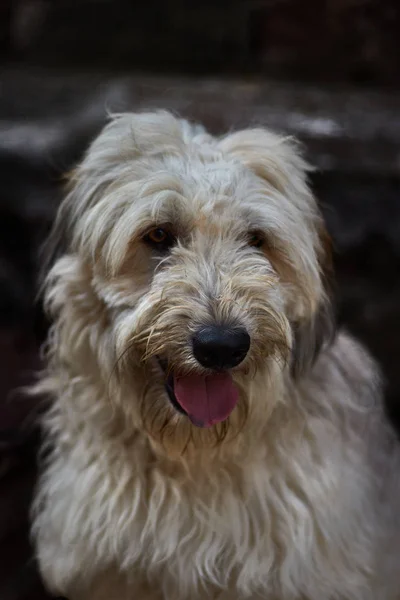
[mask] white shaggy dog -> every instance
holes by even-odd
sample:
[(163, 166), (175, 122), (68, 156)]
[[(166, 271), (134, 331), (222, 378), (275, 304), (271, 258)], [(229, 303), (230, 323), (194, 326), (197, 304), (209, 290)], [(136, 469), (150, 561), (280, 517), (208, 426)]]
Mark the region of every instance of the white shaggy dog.
[(46, 281), (46, 301), (54, 322), (47, 348), (48, 366), (36, 389), (49, 395), (53, 404), (44, 421), (46, 458), (35, 501), (33, 529), (40, 568), (49, 589), (72, 600), (202, 600), (206, 599), (327, 600), (394, 600), (400, 597), (400, 461), (396, 438), (385, 421), (375, 366), (359, 345), (342, 333), (332, 335), (326, 280), (329, 253), (321, 217), (306, 182), (307, 167), (293, 142), (261, 129), (245, 130), (218, 139), (164, 111), (150, 114), (125, 114), (114, 117), (93, 144), (73, 175), (70, 192), (60, 209), (53, 236), (64, 245)]

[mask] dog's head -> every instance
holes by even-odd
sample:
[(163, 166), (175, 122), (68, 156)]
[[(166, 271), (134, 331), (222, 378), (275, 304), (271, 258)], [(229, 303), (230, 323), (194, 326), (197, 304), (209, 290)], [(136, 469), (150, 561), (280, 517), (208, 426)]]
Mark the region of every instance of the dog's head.
[(56, 263), (48, 282), (48, 298), (62, 325), (65, 337), (56, 336), (75, 375), (85, 369), (87, 378), (100, 378), (107, 387), (113, 379), (112, 395), (137, 425), (145, 427), (154, 439), (163, 435), (178, 436), (181, 441), (197, 435), (196, 428), (208, 428), (220, 440), (228, 430), (237, 431), (251, 411), (262, 419), (274, 408), (274, 393), (267, 393), (272, 380), (284, 376), (300, 376), (310, 364), (329, 330), (328, 301), (323, 279), (327, 255), (322, 219), (306, 182), (307, 167), (293, 142), (261, 129), (244, 130), (219, 139), (165, 112), (117, 115), (94, 142), (72, 177), (70, 192), (59, 211), (54, 235), (66, 237), (65, 255)]

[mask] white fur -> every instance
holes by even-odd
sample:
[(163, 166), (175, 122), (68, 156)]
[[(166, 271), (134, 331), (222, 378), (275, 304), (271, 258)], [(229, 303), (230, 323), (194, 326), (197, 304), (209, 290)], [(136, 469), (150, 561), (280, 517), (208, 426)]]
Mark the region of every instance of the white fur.
[[(50, 589), (73, 600), (200, 600), (211, 598), (285, 600), (397, 600), (400, 596), (399, 450), (393, 432), (385, 422), (375, 365), (358, 345), (342, 332), (322, 349), (315, 363), (305, 358), (315, 350), (319, 313), (329, 305), (322, 275), (327, 254), (321, 241), (322, 221), (305, 179), (306, 166), (293, 143), (263, 130), (242, 131), (218, 140), (167, 113), (116, 116), (98, 137), (73, 176), (71, 191), (60, 209), (55, 236), (64, 228), (68, 243), (47, 279), (46, 301), (55, 323), (48, 344), (48, 369), (36, 388), (53, 399), (44, 425), (49, 448), (35, 502), (33, 530), (42, 574)], [(219, 441), (223, 429), (199, 430), (169, 405), (156, 355), (164, 355), (175, 370), (202, 372), (190, 351), (190, 336), (196, 327), (219, 318), (246, 326), (253, 340), (249, 356), (233, 373), (242, 397)], [(156, 257), (140, 239), (150, 225), (173, 224), (179, 239), (169, 258)], [(263, 252), (246, 246), (246, 234), (255, 228), (264, 232), (268, 240)], [(302, 373), (294, 378), (290, 368), (302, 353)]]

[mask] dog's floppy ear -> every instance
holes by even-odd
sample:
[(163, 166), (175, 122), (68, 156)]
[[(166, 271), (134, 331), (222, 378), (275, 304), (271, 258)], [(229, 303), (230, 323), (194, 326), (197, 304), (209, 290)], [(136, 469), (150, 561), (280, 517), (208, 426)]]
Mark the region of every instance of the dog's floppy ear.
[(113, 115), (100, 133), (92, 142), (79, 163), (64, 176), (63, 200), (60, 204), (48, 237), (42, 249), (41, 256), (41, 270), (40, 274), (41, 288), (49, 271), (58, 258), (70, 250), (74, 227), (82, 218), (85, 212), (93, 206), (110, 183), (117, 177), (120, 166), (124, 161), (120, 159), (125, 147), (123, 142), (124, 138), (131, 136), (135, 115)]
[(320, 270), (323, 288), (323, 294), (316, 311), (312, 317), (297, 323), (292, 324), (293, 334), (293, 343), (291, 359), (291, 372), (294, 378), (298, 378), (309, 370), (313, 365), (322, 349), (332, 343), (336, 332), (335, 321), (335, 314), (332, 296), (332, 291), (333, 273), (331, 243), (330, 238), (324, 227), (320, 226), (320, 233), (321, 247), (319, 261)]
[(335, 327), (332, 308), (329, 303), (323, 303), (313, 318), (307, 322), (294, 324), (293, 329), (294, 339), (291, 360), (291, 372), (294, 378), (298, 378), (309, 370), (315, 362), (322, 349), (331, 343), (335, 334)]
[[(289, 137), (283, 137), (261, 128), (235, 132), (220, 141), (220, 147), (235, 157), (280, 194), (281, 210), (290, 216), (290, 223), (295, 224), (301, 222), (305, 226), (297, 228), (297, 240), (291, 240), (296, 250), (288, 257), (285, 252), (285, 241), (281, 245), (281, 251), (275, 256), (268, 257), (286, 281), (303, 290), (304, 302), (305, 306), (292, 317), (293, 344), (292, 348), (291, 365), (293, 376), (299, 376), (310, 368), (321, 350), (334, 336), (334, 322), (331, 301), (330, 284), (332, 272), (331, 243), (314, 197), (308, 185), (307, 173), (313, 170), (303, 158), (301, 148), (297, 141)], [(317, 268), (313, 268), (317, 260)]]
[[(59, 207), (47, 237), (42, 245), (39, 255), (40, 264), (39, 277), (39, 295), (43, 294), (43, 288), (47, 276), (51, 268), (54, 264), (67, 250), (70, 224), (69, 213), (69, 206), (70, 202), (64, 199)], [(66, 173), (63, 178), (65, 183), (64, 192), (68, 195), (71, 191), (73, 186), (72, 183), (74, 175), (73, 170), (69, 173)]]

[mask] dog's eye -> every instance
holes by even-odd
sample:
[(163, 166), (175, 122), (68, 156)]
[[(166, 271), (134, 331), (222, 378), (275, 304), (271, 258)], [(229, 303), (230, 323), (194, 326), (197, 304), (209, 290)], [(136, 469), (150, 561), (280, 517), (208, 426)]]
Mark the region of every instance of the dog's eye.
[(166, 250), (170, 248), (174, 244), (175, 240), (174, 236), (167, 230), (163, 228), (154, 228), (145, 235), (143, 239), (146, 243), (154, 248), (161, 250)]
[(248, 243), (251, 247), (260, 248), (261, 248), (265, 240), (263, 234), (260, 232), (251, 232), (248, 239)]

